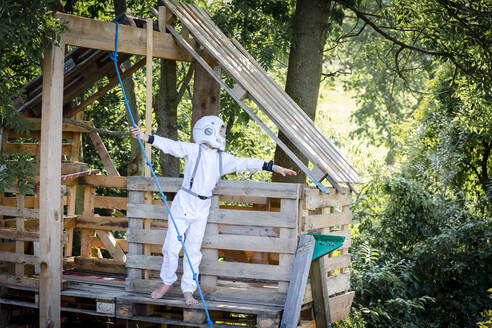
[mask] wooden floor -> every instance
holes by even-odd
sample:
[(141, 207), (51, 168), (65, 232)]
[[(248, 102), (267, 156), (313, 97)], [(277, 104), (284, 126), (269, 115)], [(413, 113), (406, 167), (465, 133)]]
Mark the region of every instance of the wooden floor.
[[(93, 274), (85, 272), (68, 272), (63, 276), (64, 288), (62, 292), (62, 312), (72, 312), (86, 315), (157, 324), (160, 327), (173, 326), (208, 327), (205, 320), (205, 314), (201, 304), (190, 306), (185, 305), (182, 297), (172, 296), (157, 300), (153, 300), (146, 294), (131, 292), (126, 292), (124, 276), (97, 273)], [(207, 300), (206, 304), (215, 327), (278, 327), (281, 317), (282, 307), (260, 304), (241, 304), (227, 301)], [(38, 308), (38, 290), (33, 288), (3, 284), (3, 292), (0, 298), (0, 304), (8, 304), (21, 307)]]

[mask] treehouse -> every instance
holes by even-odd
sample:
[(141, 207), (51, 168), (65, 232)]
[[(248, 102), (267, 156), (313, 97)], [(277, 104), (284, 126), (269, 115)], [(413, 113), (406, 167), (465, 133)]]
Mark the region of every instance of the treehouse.
[[(118, 83), (108, 51), (115, 51), (116, 38), (120, 63), (134, 55), (146, 56), (130, 68), (119, 67), (123, 79), (145, 65), (152, 66), (152, 57), (180, 61), (194, 61), (248, 113), (284, 150), (318, 187), (297, 184), (232, 181), (220, 181), (215, 190), (203, 245), (199, 279), (214, 326), (295, 327), (301, 322), (316, 320), (317, 328), (347, 317), (354, 294), (350, 289), (350, 231), (353, 184), (361, 183), (358, 173), (287, 94), (276, 84), (238, 42), (225, 36), (213, 23), (206, 11), (194, 6), (166, 0), (156, 13), (158, 24), (128, 16), (119, 24), (118, 33), (115, 24), (58, 13), (57, 17), (68, 28), (45, 55), (43, 74), (25, 86), (25, 96), (14, 101), (18, 108), (30, 122), (32, 130), (28, 144), (25, 136), (4, 130), (1, 135), (1, 148), (4, 155), (28, 150), (39, 162), (34, 195), (23, 195), (14, 187), (0, 195), (0, 326), (17, 323), (32, 309), (38, 309), (40, 327), (61, 326), (61, 316), (74, 312), (85, 317), (102, 317), (118, 326), (145, 322), (149, 325), (207, 327), (202, 304), (185, 307), (179, 287), (174, 287), (164, 299), (152, 300), (147, 294), (160, 284), (161, 249), (168, 227), (166, 208), (156, 196), (158, 188), (148, 172), (143, 176), (120, 177), (93, 122), (84, 122), (81, 115), (84, 109)], [(272, 120), (314, 167), (310, 170), (296, 156), (255, 114), (244, 102), (247, 97)], [(79, 161), (82, 134), (89, 134), (109, 175), (102, 175)], [(338, 249), (311, 261), (317, 246), (330, 242), (316, 240), (309, 233), (343, 237)], [(108, 77), (109, 84), (76, 105), (73, 100), (103, 77)], [(182, 179), (160, 177), (159, 181), (165, 193), (171, 195), (180, 189)], [(217, 66), (236, 82), (233, 89), (223, 82)], [(147, 126), (150, 126), (151, 94), (147, 93)], [(104, 191), (116, 189), (121, 192), (119, 197), (107, 195)], [(64, 53), (65, 44), (75, 47), (68, 54)], [(147, 69), (147, 82), (152, 80), (152, 69)], [(100, 209), (107, 209), (107, 215), (100, 215)]]

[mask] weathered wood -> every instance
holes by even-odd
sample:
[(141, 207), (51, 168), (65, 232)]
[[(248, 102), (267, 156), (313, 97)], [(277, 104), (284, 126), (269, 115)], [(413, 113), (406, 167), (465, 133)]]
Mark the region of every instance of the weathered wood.
[[(264, 182), (221, 180), (217, 185), (213, 194), (220, 195), (253, 196), (276, 198), (286, 198), (297, 199), (300, 195), (296, 184), (282, 183), (270, 183)], [(158, 191), (156, 186), (151, 177), (145, 177), (133, 176), (128, 178), (127, 190), (149, 191)], [(182, 178), (159, 177), (158, 180), (164, 192), (176, 192), (181, 188), (182, 182)]]
[[(90, 237), (94, 235), (94, 229), (88, 229), (79, 225), (80, 229), (80, 237), (81, 241), (80, 250), (80, 256), (85, 257), (91, 257)], [(83, 215), (88, 216), (93, 215), (94, 211), (94, 207), (95, 189), (96, 188), (88, 186), (84, 188), (84, 202)]]
[[(252, 264), (246, 263), (220, 262), (212, 263), (202, 262), (200, 266), (200, 272), (203, 274), (227, 277), (257, 279), (280, 281), (288, 281), (291, 273), (276, 265)], [(127, 254), (127, 259), (126, 266), (129, 268), (141, 269), (160, 270), (162, 262), (162, 256), (156, 256), (132, 255)], [(179, 261), (178, 272), (182, 272), (182, 261)]]
[(5, 261), (14, 263), (25, 264), (39, 264), (41, 259), (37, 256), (30, 255), (26, 254), (21, 254), (6, 252), (0, 251), (0, 261)]
[(351, 192), (347, 189), (343, 190), (347, 192), (343, 194), (333, 189), (329, 189), (330, 193), (326, 195), (322, 193), (316, 189), (305, 188), (304, 192), (304, 196), (306, 204), (305, 207), (309, 209), (314, 208), (330, 207), (339, 206), (346, 206), (352, 204), (352, 196)]
[(331, 323), (330, 312), (329, 294), (328, 290), (326, 270), (325, 263), (326, 256), (322, 256), (311, 263), (310, 274), (310, 280), (313, 299), (316, 324), (316, 328), (322, 328), (329, 327)]
[(348, 273), (343, 273), (332, 276), (327, 277), (327, 283), (328, 287), (329, 295), (332, 295), (346, 291), (350, 288), (350, 272), (346, 272)]
[(39, 218), (39, 216), (40, 210), (36, 209), (21, 208), (6, 206), (0, 206), (0, 215), (6, 216), (19, 217), (23, 217), (24, 219), (31, 218)]
[(113, 235), (110, 231), (96, 230), (96, 234), (100, 239), (110, 254), (116, 261), (125, 262), (126, 258), (126, 256), (121, 248), (120, 248)]
[[(106, 247), (103, 243), (99, 237), (95, 236), (90, 239), (90, 243), (92, 248), (97, 248), (106, 249)], [(128, 244), (127, 240), (121, 239), (115, 239), (116, 242), (123, 252), (127, 252), (128, 250)]]
[(324, 228), (336, 226), (341, 225), (346, 225), (351, 223), (352, 219), (352, 214), (350, 211), (331, 213), (317, 215), (309, 215), (302, 218), (304, 223), (303, 227), (303, 231), (309, 231)]
[(43, 76), (41, 138), (40, 179), (40, 277), (40, 327), (60, 327), (60, 302), (61, 268), (62, 259), (61, 254), (61, 239), (63, 210), (60, 198), (61, 178), (61, 155), (64, 71), (64, 51), (65, 43), (62, 36), (57, 46), (53, 44), (44, 54)]
[(126, 231), (128, 227), (128, 218), (111, 217), (101, 216), (95, 216), (81, 215), (77, 216), (76, 223), (76, 227), (87, 229), (110, 230)]
[(75, 267), (81, 270), (112, 273), (115, 274), (126, 274), (127, 272), (125, 265), (125, 263), (113, 259), (109, 259), (89, 258), (75, 257)]
[(342, 268), (346, 268), (350, 266), (351, 260), (351, 255), (349, 254), (343, 254), (338, 256), (326, 257), (325, 260), (325, 268), (327, 272)]
[(39, 233), (37, 232), (22, 231), (18, 231), (10, 229), (0, 228), (0, 238), (11, 239), (9, 240), (26, 241), (39, 241)]
[[(208, 222), (212, 223), (238, 225), (265, 226), (274, 227), (296, 228), (295, 213), (291, 213), (291, 215), (282, 214), (278, 212), (255, 211), (220, 209), (211, 209)], [(127, 214), (129, 217), (158, 219), (167, 220), (168, 214), (166, 207), (162, 205), (145, 205), (127, 204)]]
[(118, 177), (112, 176), (94, 175), (79, 178), (79, 185), (90, 186), (94, 187), (107, 188), (111, 188), (126, 189), (127, 183), (127, 177), (123, 176)]
[(127, 206), (128, 198), (126, 197), (101, 196), (99, 196), (95, 195), (95, 198), (94, 203), (94, 207), (97, 208), (104, 208), (111, 209), (126, 210)]
[(330, 310), (331, 322), (335, 322), (344, 319), (348, 317), (351, 306), (355, 294), (356, 293), (352, 291), (341, 295), (334, 296), (329, 299), (330, 306)]
[[(56, 17), (68, 27), (68, 32), (63, 33), (67, 44), (80, 47), (98, 49), (108, 51), (114, 51), (115, 29), (115, 24), (108, 22), (103, 22), (61, 13), (57, 13)], [(146, 35), (145, 30), (138, 28), (119, 24), (119, 37), (118, 52), (140, 55), (146, 55), (147, 51), (146, 44)], [(191, 61), (192, 58), (181, 46), (177, 45), (171, 36), (165, 33), (153, 31), (153, 47), (152, 56), (166, 59), (182, 61)]]
[[(296, 239), (287, 239), (267, 237), (262, 237), (235, 235), (218, 235), (207, 228), (202, 246), (202, 248), (209, 249), (247, 250), (250, 251), (266, 252), (289, 253), (293, 254), (295, 251), (297, 242)], [(138, 243), (155, 244), (162, 245), (164, 242), (167, 230), (132, 229), (132, 230), (128, 232), (127, 239), (129, 242)]]
[[(142, 257), (143, 252), (143, 248), (141, 244), (133, 243), (129, 243), (128, 248), (127, 258), (126, 265), (128, 269), (127, 279), (126, 284), (126, 289), (131, 291), (131, 284), (132, 280), (141, 278), (142, 272), (141, 268), (137, 268), (129, 266), (128, 263), (129, 258), (134, 257)], [(128, 207), (131, 204), (142, 204), (144, 201), (144, 192), (132, 191), (129, 194), (129, 202)], [(138, 219), (130, 218), (128, 220), (128, 228), (130, 232), (134, 229), (143, 229), (143, 221)]]
[(27, 277), (17, 277), (14, 275), (9, 274), (5, 273), (0, 273), (0, 285), (13, 285), (31, 289), (38, 289), (39, 287), (39, 279), (35, 278)]
[(292, 328), (296, 327), (299, 321), (300, 313), (304, 292), (306, 288), (307, 280), (315, 244), (315, 240), (313, 236), (309, 235), (301, 235), (298, 246), (293, 269), (290, 279), (290, 286), (289, 286), (287, 299), (284, 308), (284, 313), (280, 327), (285, 328)]
[(111, 176), (120, 176), (120, 175), (114, 164), (111, 159), (109, 154), (102, 140), (97, 132), (93, 131), (92, 130), (89, 134), (89, 135), (103, 163), (105, 168)]
[[(20, 233), (24, 232), (24, 218), (22, 217), (17, 217), (16, 220), (16, 230), (19, 234)], [(18, 240), (16, 242), (16, 253), (19, 255), (24, 255), (24, 248), (25, 244), (24, 241)], [(15, 268), (15, 272), (17, 277), (20, 277), (24, 275), (24, 265), (21, 263), (16, 263)], [(24, 200), (24, 195), (20, 194), (16, 195), (17, 203), (17, 207), (20, 211), (21, 210), (25, 207)]]

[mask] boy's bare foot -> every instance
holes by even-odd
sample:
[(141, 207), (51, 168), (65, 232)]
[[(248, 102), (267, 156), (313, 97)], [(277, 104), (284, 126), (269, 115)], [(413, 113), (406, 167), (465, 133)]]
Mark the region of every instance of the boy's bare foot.
[(172, 286), (163, 284), (161, 287), (155, 290), (151, 293), (151, 298), (153, 299), (157, 299), (161, 298), (168, 292), (171, 287)]
[(194, 305), (199, 303), (193, 296), (191, 292), (184, 292), (184, 295), (185, 303), (187, 306)]

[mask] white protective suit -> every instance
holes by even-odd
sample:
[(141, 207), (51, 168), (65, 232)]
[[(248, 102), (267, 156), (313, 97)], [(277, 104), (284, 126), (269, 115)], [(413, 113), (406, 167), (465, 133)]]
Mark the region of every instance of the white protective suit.
[[(155, 135), (152, 145), (156, 147), (165, 153), (177, 157), (184, 158), (186, 163), (184, 173), (183, 188), (189, 188), (191, 178), (196, 162), (200, 146), (202, 149), (192, 188), (193, 193), (203, 196), (211, 196), (213, 190), (220, 178), (219, 163), (219, 152), (215, 149), (211, 149), (205, 145), (175, 141)], [(198, 274), (199, 265), (202, 257), (200, 250), (210, 209), (211, 199), (201, 199), (180, 189), (172, 203), (171, 212), (181, 235), (185, 236), (185, 246), (192, 264), (194, 272)], [(171, 285), (177, 280), (176, 272), (181, 244), (177, 238), (176, 230), (169, 219), (166, 238), (162, 249), (163, 259), (160, 276), (164, 284)], [(264, 162), (258, 159), (238, 158), (222, 151), (222, 174), (245, 171), (258, 171), (262, 170)], [(186, 258), (183, 258), (183, 276), (181, 282), (182, 292), (195, 292), (196, 284)]]

